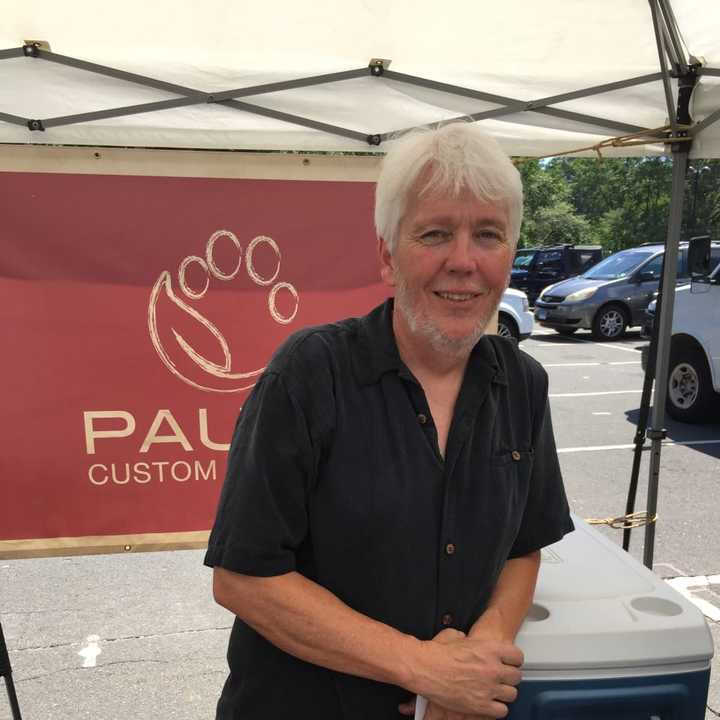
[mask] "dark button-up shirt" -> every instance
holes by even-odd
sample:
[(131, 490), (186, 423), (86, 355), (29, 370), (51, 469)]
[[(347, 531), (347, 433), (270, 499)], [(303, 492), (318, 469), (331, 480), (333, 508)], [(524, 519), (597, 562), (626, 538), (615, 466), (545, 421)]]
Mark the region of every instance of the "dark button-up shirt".
[[(278, 350), (241, 411), (231, 447), (227, 475), (204, 563), (248, 575), (269, 576), (296, 571), (327, 588), (353, 609), (423, 640), (450, 626), (466, 632), (485, 608), (506, 559), (522, 556), (558, 540), (572, 528), (558, 464), (547, 401), (547, 376), (539, 364), (506, 339), (484, 336), (472, 351), (458, 396), (443, 458), (439, 450), (436, 430), (424, 391), (400, 358), (392, 330), (392, 300), (365, 317), (299, 331)], [(228, 656), (231, 671), (218, 707), (218, 717), (266, 720), (307, 717), (317, 720), (398, 719), (397, 704), (409, 698), (404, 689), (315, 667), (280, 651), (238, 619), (232, 631)]]

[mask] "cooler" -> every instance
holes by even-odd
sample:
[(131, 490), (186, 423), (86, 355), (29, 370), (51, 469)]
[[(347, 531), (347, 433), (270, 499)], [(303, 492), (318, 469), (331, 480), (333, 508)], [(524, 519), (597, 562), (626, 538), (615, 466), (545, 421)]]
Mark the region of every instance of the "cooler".
[(513, 720), (704, 720), (714, 642), (701, 612), (662, 580), (621, 549), (575, 516), (576, 531), (543, 551), (541, 569), (533, 606), (516, 640), (526, 656), (518, 700), (512, 704), (509, 716)]

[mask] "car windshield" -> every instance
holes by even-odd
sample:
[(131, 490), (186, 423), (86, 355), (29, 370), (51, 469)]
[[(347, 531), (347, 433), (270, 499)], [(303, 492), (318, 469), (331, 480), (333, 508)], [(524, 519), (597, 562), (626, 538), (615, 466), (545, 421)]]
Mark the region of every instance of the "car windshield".
[(535, 254), (535, 251), (531, 251), (527, 252), (519, 251), (513, 263), (513, 268), (520, 269), (524, 269), (528, 267), (531, 263)]
[(613, 255), (598, 263), (583, 275), (583, 278), (599, 280), (611, 280), (625, 277), (638, 267), (641, 263), (653, 255), (653, 251), (623, 251)]

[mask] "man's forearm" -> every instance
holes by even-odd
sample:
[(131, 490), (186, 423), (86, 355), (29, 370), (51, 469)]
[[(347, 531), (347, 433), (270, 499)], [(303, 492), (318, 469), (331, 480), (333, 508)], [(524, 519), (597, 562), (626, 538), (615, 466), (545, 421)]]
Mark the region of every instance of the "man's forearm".
[(422, 641), (355, 611), (326, 589), (296, 572), (270, 577), (245, 576), (215, 567), (213, 586), (216, 601), (234, 613), (269, 641), (284, 651), (305, 661), (334, 670), (400, 686), (414, 693), (423, 695), (442, 706), (459, 713), (503, 717), (507, 708), (500, 703), (513, 701), (520, 676), (517, 668), (522, 662), (522, 653), (510, 643), (495, 641), (491, 638), (463, 638), (451, 643), (440, 641)]
[(486, 609), (470, 629), (469, 636), (474, 637), (479, 636), (508, 641), (513, 641), (531, 605), (540, 564), (540, 550), (527, 555), (508, 560), (501, 572)]
[(286, 652), (311, 663), (343, 672), (405, 687), (413, 684), (410, 660), (417, 652), (420, 640), (354, 611), (326, 589), (295, 572), (273, 577), (259, 577), (240, 575), (216, 567), (214, 573), (213, 588), (216, 600), (239, 617), (269, 641)]

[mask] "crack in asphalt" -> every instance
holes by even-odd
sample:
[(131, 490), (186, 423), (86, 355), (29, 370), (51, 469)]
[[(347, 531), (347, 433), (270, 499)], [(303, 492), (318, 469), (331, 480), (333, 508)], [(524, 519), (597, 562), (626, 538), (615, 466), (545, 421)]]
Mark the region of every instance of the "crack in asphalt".
[[(127, 640), (140, 640), (157, 638), (186, 635), (225, 630), (230, 630), (232, 626), (227, 624), (226, 626), (213, 627), (169, 632), (144, 635), (125, 636), (113, 638), (100, 638), (100, 643), (110, 643), (119, 642)], [(82, 644), (82, 641), (69, 642), (18, 648), (7, 648), (11, 652), (19, 652), (43, 650), (77, 646)]]

